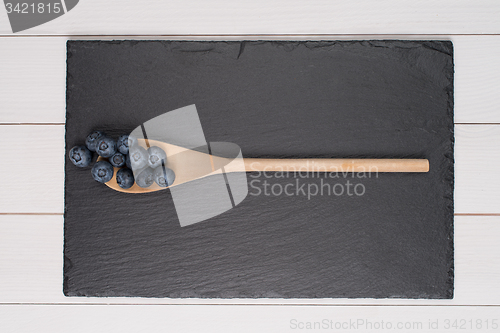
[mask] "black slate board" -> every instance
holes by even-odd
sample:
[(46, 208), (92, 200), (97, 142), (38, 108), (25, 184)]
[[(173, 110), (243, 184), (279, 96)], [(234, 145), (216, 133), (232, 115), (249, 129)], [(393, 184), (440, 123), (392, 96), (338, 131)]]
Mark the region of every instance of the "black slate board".
[[(428, 158), (431, 172), (419, 174), (382, 174), (370, 179), (326, 179), (330, 184), (350, 182), (366, 186), (363, 196), (277, 196), (253, 195), (258, 191), (251, 187), (249, 196), (237, 207), (209, 220), (183, 228), (179, 226), (169, 190), (139, 195), (118, 193), (92, 180), (89, 168), (78, 169), (66, 159), (65, 179), (64, 276), (64, 294), (70, 296), (114, 296), (223, 298), (244, 297), (320, 298), (355, 297), (453, 298), (453, 49), (450, 41), (195, 42), (145, 41), (69, 41), (67, 45), (67, 96), (66, 151), (78, 144), (93, 130), (103, 130), (114, 136), (129, 132), (142, 123), (165, 112), (195, 103), (207, 140), (233, 142), (240, 146), (245, 157), (305, 158), (314, 157)], [(248, 173), (248, 178), (285, 186), (297, 178), (269, 178)], [(321, 179), (311, 178), (304, 181), (321, 185)]]

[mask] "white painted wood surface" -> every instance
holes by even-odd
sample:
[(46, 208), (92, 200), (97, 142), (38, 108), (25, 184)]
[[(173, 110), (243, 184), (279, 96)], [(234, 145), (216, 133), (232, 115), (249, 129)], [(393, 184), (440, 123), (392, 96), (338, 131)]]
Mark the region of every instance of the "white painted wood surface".
[[(169, 332), (236, 332), (240, 333), (251, 332), (275, 333), (286, 332), (442, 332), (498, 332), (492, 328), (493, 317), (498, 319), (498, 307), (453, 307), (433, 306), (422, 307), (404, 306), (400, 307), (386, 306), (337, 306), (333, 307), (305, 306), (229, 306), (225, 305), (213, 306), (162, 306), (156, 305), (128, 306), (116, 306), (95, 305), (91, 306), (73, 305), (69, 306), (53, 305), (35, 306), (0, 306), (0, 318), (4, 332), (49, 332), (53, 333), (130, 332), (164, 333)], [(474, 325), (473, 329), (455, 329), (451, 327), (456, 319), (458, 325)], [(319, 327), (324, 324), (323, 328), (309, 329), (305, 328), (308, 322)], [(437, 321), (437, 329), (429, 329), (430, 322), (435, 326)], [(480, 324), (483, 329), (476, 329), (476, 325)], [(486, 329), (486, 319), (490, 328)], [(446, 325), (450, 325), (450, 329), (445, 329)], [(335, 330), (336, 325), (341, 328)]]
[(500, 216), (457, 216), (455, 226), (455, 296), (453, 300), (357, 299), (321, 299), (317, 300), (283, 299), (232, 299), (227, 300), (213, 299), (158, 299), (136, 298), (101, 298), (65, 297), (62, 292), (63, 273), (62, 269), (63, 229), (63, 216), (17, 215), (2, 215), (0, 219), (0, 265), (2, 272), (0, 287), (0, 303), (20, 303), (63, 304), (86, 303), (97, 304), (241, 304), (292, 304), (353, 305), (357, 304), (372, 305), (500, 305), (500, 289), (497, 284), (500, 279), (500, 254), (498, 242), (500, 235)]
[[(0, 37), (0, 88), (0, 104), (2, 108), (0, 115), (0, 123), (24, 123), (28, 122), (65, 123), (66, 45), (67, 37), (24, 37), (20, 38)], [(431, 39), (452, 40), (454, 45), (455, 67), (455, 123), (500, 123), (500, 109), (497, 102), (497, 93), (500, 89), (500, 40), (497, 36), (380, 36), (374, 35), (352, 36), (333, 35), (331, 36), (269, 36), (268, 39), (297, 39), (301, 40), (322, 39), (342, 40), (363, 39), (410, 39), (414, 40)], [(258, 36), (210, 37), (170, 37), (141, 36), (137, 37), (121, 36), (117, 39), (205, 39), (210, 38), (219, 39), (263, 39)], [(75, 39), (87, 39), (92, 37), (71, 37)], [(115, 37), (98, 37), (102, 39), (112, 39)]]
[(497, 94), (500, 90), (500, 37), (496, 35), (494, 36), (481, 36), (453, 37), (454, 49), (455, 79), (454, 84), (455, 122), (460, 123), (500, 123), (500, 105), (498, 102)]
[(66, 51), (65, 39), (27, 38), (0, 38), (0, 104), (1, 108), (0, 117), (0, 123), (9, 122), (27, 122), (36, 123), (56, 122), (65, 123)]
[(455, 125), (455, 194), (454, 198), (455, 214), (500, 214), (500, 174), (498, 173), (497, 166), (500, 161), (500, 125), (481, 125)]
[(3, 177), (0, 189), (0, 213), (63, 213), (64, 199), (64, 160), (65, 156), (64, 125), (1, 125), (0, 130), (0, 173)]
[[(238, 3), (221, 0), (155, 1), (82, 0), (74, 9), (63, 17), (13, 36), (4, 10), (0, 7), (0, 172), (4, 177), (0, 189), (0, 332), (138, 332), (182, 331), (191, 332), (269, 332), (312, 331), (293, 327), (291, 320), (303, 323), (330, 320), (341, 323), (362, 320), (378, 323), (422, 323), (422, 329), (409, 328), (405, 332), (428, 331), (429, 321), (439, 320), (439, 327), (431, 331), (460, 332), (496, 331), (491, 326), (494, 319), (500, 320), (500, 214), (498, 189), (500, 181), (496, 168), (500, 161), (500, 110), (496, 100), (500, 87), (500, 4), (497, 0), (481, 1), (384, 0), (380, 1), (257, 1)], [(222, 40), (261, 39), (339, 39), (448, 39), (454, 42), (456, 147), (455, 234), (455, 298), (451, 300), (356, 299), (294, 300), (225, 300), (63, 297), (62, 290), (63, 208), (65, 93), (65, 42), (69, 39), (212, 39)], [(483, 327), (445, 328), (447, 320), (481, 321)], [(28, 161), (42, 161), (39, 171), (45, 177), (37, 177)], [(360, 327), (343, 331), (386, 331), (382, 329)], [(20, 187), (28, 181), (30, 188)], [(21, 162), (12, 167), (13, 159)]]
[[(500, 33), (500, 9), (496, 0), (448, 0), (444, 1), (424, 0), (381, 0), (377, 1), (355, 0), (346, 1), (316, 0), (305, 1), (295, 0), (264, 0), (244, 1), (214, 0), (210, 1), (198, 0), (169, 1), (151, 0), (134, 1), (112, 0), (105, 1), (95, 0), (82, 0), (73, 10), (55, 20), (21, 33), (26, 34), (80, 34), (87, 35), (134, 34), (168, 35), (177, 34), (366, 34), (490, 34)], [(11, 33), (4, 9), (0, 13), (0, 33)]]
[[(0, 173), (6, 176), (0, 189), (0, 213), (63, 213), (64, 179), (64, 160), (65, 156), (64, 125), (0, 125), (0, 154), (5, 162), (0, 163)], [(455, 213), (462, 214), (500, 214), (500, 206), (496, 203), (500, 202), (500, 176), (497, 171), (500, 153), (500, 125), (456, 125), (455, 134), (456, 167), (455, 174)], [(38, 164), (34, 173), (33, 161), (45, 161)], [(16, 167), (12, 166), (12, 159), (19, 161)]]

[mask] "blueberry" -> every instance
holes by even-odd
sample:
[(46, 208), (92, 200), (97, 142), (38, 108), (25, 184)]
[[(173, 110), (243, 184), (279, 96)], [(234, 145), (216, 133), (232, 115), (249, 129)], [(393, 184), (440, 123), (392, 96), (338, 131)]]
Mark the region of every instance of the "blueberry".
[(117, 151), (116, 147), (116, 143), (113, 139), (106, 137), (102, 137), (97, 144), (96, 148), (96, 152), (101, 156), (107, 158), (113, 156), (116, 152)]
[(85, 142), (86, 146), (90, 151), (94, 151), (95, 153), (97, 144), (105, 135), (103, 132), (98, 131), (94, 131), (94, 132), (88, 135)]
[(160, 166), (162, 166), (162, 162), (166, 162), (166, 154), (164, 150), (159, 147), (155, 146), (153, 146), (148, 149), (149, 159), (149, 165), (154, 169)]
[(92, 160), (92, 153), (84, 146), (75, 146), (70, 150), (69, 154), (69, 158), (73, 164), (77, 166), (78, 167), (85, 167), (89, 166)]
[(119, 152), (125, 155), (129, 153), (129, 136), (127, 135), (122, 135), (118, 138), (117, 143), (117, 148)]
[(151, 167), (147, 167), (139, 173), (136, 178), (136, 182), (139, 187), (145, 188), (150, 187), (154, 182), (154, 177), (153, 173), (154, 171)]
[(129, 152), (131, 165), (134, 172), (136, 172), (142, 169), (147, 166), (148, 166), (148, 157), (149, 157), (147, 152), (143, 147), (139, 146), (132, 146), (134, 147), (130, 147), (130, 151)]
[(121, 168), (121, 169), (117, 171), (116, 178), (117, 183), (121, 188), (126, 189), (127, 189), (133, 186), (134, 182), (134, 178), (132, 170), (128, 168)]
[(159, 186), (164, 187), (170, 186), (174, 183), (175, 177), (175, 173), (170, 169), (166, 167), (165, 168), (162, 166), (158, 166), (154, 171), (154, 177), (155, 181)]
[(132, 147), (136, 146), (138, 143), (138, 142), (137, 138), (131, 135), (129, 135), (128, 138), (128, 146), (129, 148)]
[(127, 168), (132, 169), (131, 163), (130, 156), (128, 153), (126, 156), (126, 161), (125, 163)]
[(109, 162), (105, 161), (98, 161), (93, 167), (91, 171), (92, 175), (93, 178), (97, 181), (103, 183), (105, 183), (112, 179), (114, 171), (113, 167), (112, 166)]
[(118, 152), (117, 152), (110, 158), (109, 159), (109, 163), (110, 161), (111, 165), (118, 168), (124, 166), (126, 162), (126, 158), (122, 153)]

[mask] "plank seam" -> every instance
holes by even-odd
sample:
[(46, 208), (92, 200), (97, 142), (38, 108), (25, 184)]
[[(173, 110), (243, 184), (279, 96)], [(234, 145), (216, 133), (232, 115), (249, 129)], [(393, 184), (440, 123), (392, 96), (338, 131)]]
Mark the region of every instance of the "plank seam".
[(47, 215), (54, 216), (61, 216), (65, 214), (61, 213), (32, 213), (28, 212), (24, 213), (18, 212), (14, 212), (16, 213), (0, 213), (0, 216), (11, 215), (26, 215), (30, 216), (34, 215), (47, 216)]
[[(5, 122), (5, 123), (0, 122), (0, 126), (41, 126), (45, 125), (58, 126), (63, 126), (66, 124), (57, 122), (49, 123), (42, 122), (38, 123), (35, 122), (31, 123), (17, 122), (9, 123)], [(490, 122), (484, 122), (482, 123), (454, 123), (454, 125), (461, 125), (459, 126), (466, 125), (500, 125), (500, 123)]]
[(343, 304), (324, 304), (302, 303), (276, 303), (272, 304), (264, 303), (177, 303), (113, 303), (109, 302), (105, 303), (66, 303), (62, 302), (58, 303), (36, 303), (31, 302), (24, 303), (20, 302), (16, 303), (11, 303), (7, 302), (5, 303), (0, 303), (0, 306), (24, 305), (59, 306), (63, 305), (78, 306), (83, 305), (94, 306), (98, 305), (105, 306), (182, 306), (258, 306), (305, 306), (346, 307), (406, 307), (500, 307), (500, 305), (492, 304), (471, 304), (473, 305), (465, 304), (355, 304), (351, 303)]
[[(24, 212), (26, 213), (20, 212), (0, 212), (0, 216), (11, 215), (38, 215), (42, 216), (46, 215), (61, 216), (65, 214), (63, 213), (40, 213)], [(454, 216), (500, 216), (500, 213), (455, 213)]]
[(340, 37), (359, 36), (373, 37), (378, 36), (412, 36), (416, 37), (421, 36), (433, 36), (446, 38), (448, 36), (500, 36), (500, 33), (474, 33), (468, 34), (464, 33), (458, 34), (451, 33), (445, 34), (432, 34), (428, 33), (410, 34), (386, 33), (388, 34), (344, 34), (308, 33), (296, 34), (298, 33), (292, 33), (288, 34), (140, 34), (136, 35), (130, 34), (103, 34), (83, 35), (74, 34), (76, 35), (56, 34), (35, 34), (31, 35), (27, 34), (0, 34), (0, 38), (8, 38), (25, 37), (29, 38), (40, 37), (60, 37), (79, 38), (110, 37), (114, 38), (119, 37), (196, 37), (255, 37), (257, 38), (262, 37), (312, 37), (316, 36), (321, 37), (336, 36)]
[(14, 125), (21, 126), (31, 126), (48, 125), (57, 126), (61, 125), (65, 125), (65, 123), (0, 123), (0, 126), (10, 126)]

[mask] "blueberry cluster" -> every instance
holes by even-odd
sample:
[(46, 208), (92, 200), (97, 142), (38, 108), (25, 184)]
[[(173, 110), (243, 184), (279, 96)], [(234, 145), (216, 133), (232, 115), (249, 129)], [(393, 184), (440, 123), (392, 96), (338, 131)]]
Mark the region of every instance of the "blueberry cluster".
[[(127, 189), (133, 186), (135, 182), (139, 186), (145, 188), (150, 186), (155, 182), (162, 187), (166, 187), (172, 185), (175, 179), (175, 175), (173, 171), (165, 166), (166, 160), (166, 154), (160, 147), (152, 146), (147, 150), (137, 144), (137, 139), (126, 135), (121, 135), (116, 141), (99, 131), (95, 131), (87, 136), (85, 145), (75, 146), (70, 150), (69, 157), (72, 163), (78, 167), (85, 167), (90, 166), (92, 159), (92, 152), (96, 152), (100, 156), (107, 159), (96, 162), (93, 166), (91, 172), (93, 178), (98, 182), (105, 183), (111, 180), (114, 174), (114, 167), (119, 169), (116, 174), (116, 180), (118, 185), (123, 189)], [(136, 170), (136, 179), (131, 169)]]

